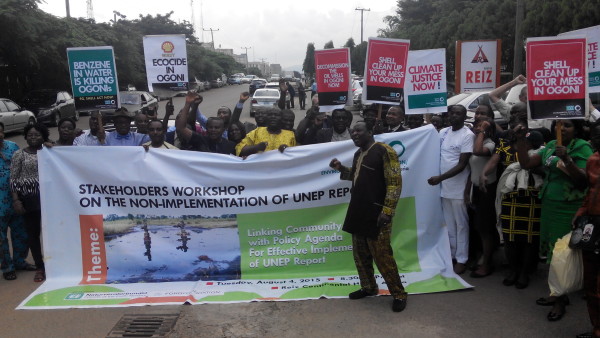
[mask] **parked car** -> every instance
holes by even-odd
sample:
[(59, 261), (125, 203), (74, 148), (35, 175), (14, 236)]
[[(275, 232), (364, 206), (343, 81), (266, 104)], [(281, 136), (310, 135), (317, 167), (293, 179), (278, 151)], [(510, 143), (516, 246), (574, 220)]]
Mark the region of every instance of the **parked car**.
[[(460, 105), (464, 106), (467, 110), (467, 118), (466, 123), (473, 123), (474, 119), (475, 111), (478, 105), (483, 104), (491, 104), (490, 100), (488, 95), (490, 91), (477, 91), (479, 92), (465, 93), (461, 93), (447, 99), (447, 105)], [(508, 128), (508, 121), (496, 110), (494, 110), (494, 119), (495, 123), (504, 129)]]
[(506, 96), (505, 100), (508, 104), (513, 105), (519, 102), (520, 102), (519, 98), (522, 88), (526, 86), (526, 84), (520, 84), (511, 88), (506, 95)]
[(256, 110), (260, 107), (266, 106), (271, 107), (277, 104), (280, 97), (280, 93), (278, 89), (271, 89), (264, 88), (260, 89), (256, 89), (253, 96), (251, 101), (251, 105), (250, 116), (254, 117)]
[(218, 79), (212, 80), (210, 82), (211, 87), (214, 88), (219, 88), (223, 86), (224, 85), (223, 81), (219, 78)]
[(121, 106), (127, 109), (131, 113), (137, 114), (140, 113), (154, 115), (158, 108), (158, 100), (149, 93), (144, 91), (131, 91), (123, 92), (123, 91), (119, 93), (120, 97)]
[(30, 111), (22, 108), (10, 99), (0, 98), (0, 121), (4, 126), (4, 130), (6, 133), (16, 131), (22, 131), (25, 126), (29, 124), (33, 124), (36, 122), (36, 118), (34, 114)]
[(362, 100), (363, 84), (363, 80), (361, 79), (356, 79), (352, 81), (352, 88), (353, 102), (353, 106), (355, 109), (362, 110)]
[(233, 85), (231, 84), (236, 84), (240, 85), (241, 83), (241, 77), (237, 76), (232, 76), (227, 79), (227, 84)]
[(251, 83), (253, 79), (258, 79), (258, 76), (254, 75), (246, 75), (246, 76), (241, 78), (241, 83), (243, 84), (247, 83)]
[(76, 111), (74, 100), (68, 92), (48, 89), (41, 90), (35, 90), (27, 93), (21, 102), (23, 107), (31, 111), (36, 117), (37, 121), (53, 126), (57, 126), (59, 120), (64, 117), (70, 117), (76, 120), (79, 120), (79, 112)]
[(250, 84), (249, 89), (249, 93), (252, 94), (258, 89), (264, 88), (267, 82), (265, 79), (254, 79)]

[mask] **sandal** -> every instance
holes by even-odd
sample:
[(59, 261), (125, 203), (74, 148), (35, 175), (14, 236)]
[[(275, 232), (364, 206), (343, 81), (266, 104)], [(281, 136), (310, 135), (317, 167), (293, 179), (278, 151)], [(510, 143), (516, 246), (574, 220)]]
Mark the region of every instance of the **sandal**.
[(17, 279), (17, 275), (16, 275), (15, 271), (11, 271), (3, 273), (3, 276), (5, 280), (13, 280)]
[(492, 267), (488, 267), (486, 270), (484, 266), (479, 266), (477, 269), (477, 270), (471, 272), (470, 277), (475, 278), (483, 278), (488, 276), (492, 274), (493, 273), (493, 269)]
[(45, 272), (44, 270), (37, 270), (34, 276), (34, 282), (38, 282), (37, 283), (45, 281), (46, 277)]

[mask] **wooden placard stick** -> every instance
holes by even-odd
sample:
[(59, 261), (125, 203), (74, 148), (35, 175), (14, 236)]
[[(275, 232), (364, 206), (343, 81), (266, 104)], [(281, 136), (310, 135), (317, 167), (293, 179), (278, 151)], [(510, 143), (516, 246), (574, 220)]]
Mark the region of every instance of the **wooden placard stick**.
[(557, 146), (562, 146), (562, 130), (561, 132), (562, 126), (562, 120), (558, 119), (560, 120), (557, 120), (555, 125), (556, 141)]

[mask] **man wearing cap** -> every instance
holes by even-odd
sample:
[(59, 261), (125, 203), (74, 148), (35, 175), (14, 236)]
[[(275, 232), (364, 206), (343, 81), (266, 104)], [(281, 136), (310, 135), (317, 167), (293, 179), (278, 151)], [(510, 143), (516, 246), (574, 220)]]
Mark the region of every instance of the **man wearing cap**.
[(122, 107), (116, 110), (113, 119), (114, 125), (116, 130), (105, 134), (99, 133), (98, 137), (101, 141), (104, 135), (105, 139), (104, 145), (109, 146), (139, 146), (151, 140), (148, 135), (134, 132), (131, 132), (131, 123), (134, 117), (126, 110), (128, 109)]
[(340, 179), (352, 181), (351, 197), (343, 227), (343, 230), (352, 234), (352, 246), (354, 259), (362, 288), (349, 294), (349, 299), (359, 299), (378, 294), (378, 286), (374, 277), (373, 260), (376, 264), (387, 285), (388, 290), (393, 297), (392, 308), (393, 312), (400, 312), (406, 307), (407, 295), (402, 285), (390, 241), (392, 226), (392, 221), (401, 192), (402, 180), (397, 153), (385, 143), (375, 142), (372, 130), (368, 129), (365, 122), (359, 120), (354, 127), (351, 134), (354, 144), (359, 148), (355, 154), (351, 168), (343, 166), (340, 161), (335, 158), (330, 161), (330, 167), (341, 172)]

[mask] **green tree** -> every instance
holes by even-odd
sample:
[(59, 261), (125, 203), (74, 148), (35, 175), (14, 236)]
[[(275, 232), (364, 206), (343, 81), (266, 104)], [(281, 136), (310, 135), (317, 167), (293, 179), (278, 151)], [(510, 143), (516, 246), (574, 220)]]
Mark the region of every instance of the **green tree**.
[(259, 68), (255, 67), (249, 67), (247, 70), (247, 74), (250, 75), (255, 75), (262, 79), (263, 75)]
[(363, 41), (363, 42), (355, 47), (351, 51), (351, 69), (353, 73), (363, 75), (364, 73), (364, 69), (366, 58), (367, 48), (368, 44), (367, 41)]
[(346, 47), (350, 49), (350, 51), (352, 51), (356, 45), (352, 37), (350, 37), (344, 45), (343, 47)]
[(314, 43), (308, 43), (307, 47), (306, 54), (303, 64), (303, 71), (308, 78), (313, 78), (315, 73), (315, 61), (314, 56), (315, 48)]
[(333, 41), (331, 39), (329, 42), (325, 43), (324, 47), (322, 48), (327, 49), (333, 49), (334, 47)]

